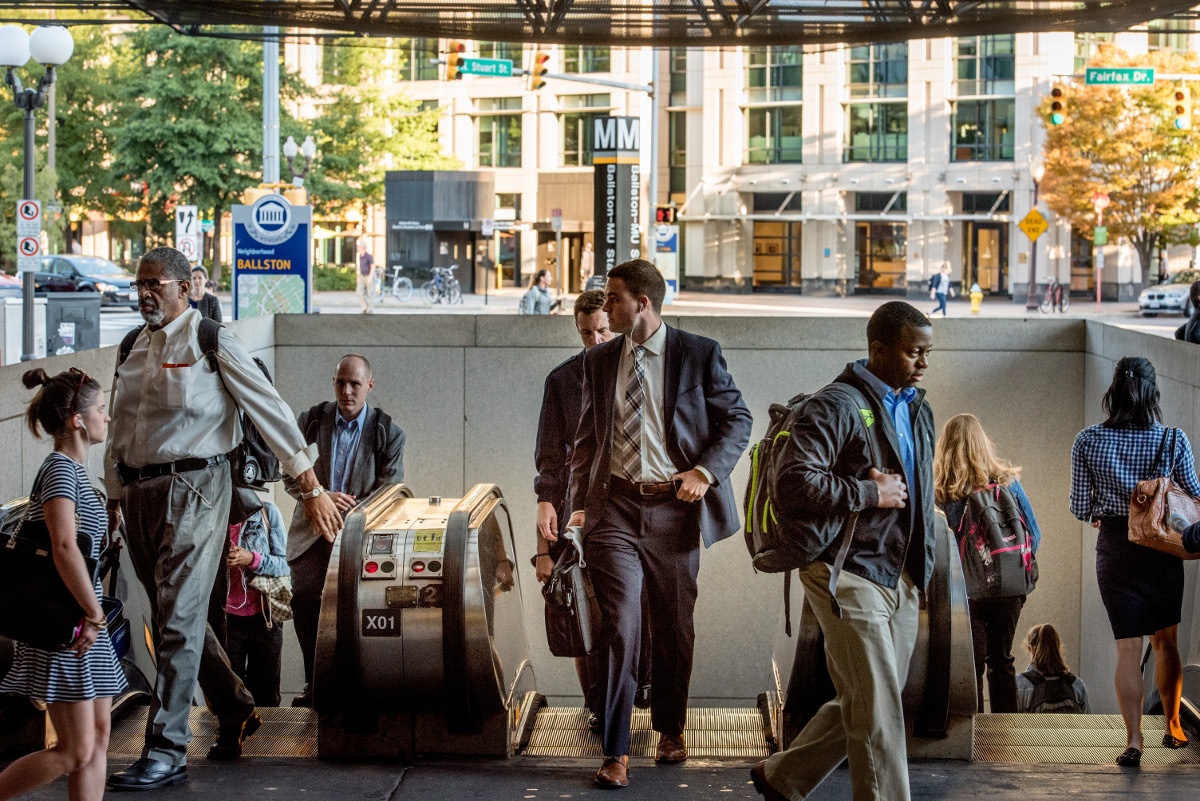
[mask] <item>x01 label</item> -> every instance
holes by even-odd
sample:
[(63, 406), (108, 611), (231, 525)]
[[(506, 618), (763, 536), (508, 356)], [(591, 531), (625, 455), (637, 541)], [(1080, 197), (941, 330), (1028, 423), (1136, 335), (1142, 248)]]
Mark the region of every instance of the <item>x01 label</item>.
[(401, 628), (398, 609), (367, 609), (361, 611), (361, 632), (363, 637), (401, 637)]

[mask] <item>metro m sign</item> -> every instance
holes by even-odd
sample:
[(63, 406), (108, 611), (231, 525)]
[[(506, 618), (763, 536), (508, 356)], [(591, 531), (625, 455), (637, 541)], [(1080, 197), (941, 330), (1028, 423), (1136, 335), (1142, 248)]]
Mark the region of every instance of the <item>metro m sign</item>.
[(596, 159), (607, 157), (610, 159), (622, 156), (632, 156), (636, 158), (640, 153), (640, 118), (607, 116), (594, 118), (593, 141), (593, 151)]

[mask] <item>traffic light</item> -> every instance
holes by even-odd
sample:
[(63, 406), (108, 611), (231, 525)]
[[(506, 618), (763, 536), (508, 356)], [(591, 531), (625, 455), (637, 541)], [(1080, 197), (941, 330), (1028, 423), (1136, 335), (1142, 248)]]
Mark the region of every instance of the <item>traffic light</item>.
[(537, 51), (534, 57), (532, 67), (529, 74), (529, 87), (530, 91), (535, 91), (543, 87), (546, 82), (545, 77), (549, 69), (548, 62), (550, 57), (548, 53), (541, 51)]
[(657, 224), (669, 225), (676, 223), (676, 209), (671, 206), (656, 206), (655, 211), (655, 220)]
[(462, 78), (461, 68), (464, 58), (465, 44), (457, 41), (449, 41), (448, 51), (446, 75), (446, 80), (457, 80)]
[(1050, 124), (1055, 125), (1062, 125), (1065, 121), (1065, 103), (1066, 99), (1065, 90), (1062, 86), (1054, 86), (1051, 92), (1051, 96), (1052, 100), (1049, 119)]
[(1182, 131), (1192, 130), (1192, 104), (1190, 90), (1186, 84), (1182, 84), (1174, 91), (1174, 129)]

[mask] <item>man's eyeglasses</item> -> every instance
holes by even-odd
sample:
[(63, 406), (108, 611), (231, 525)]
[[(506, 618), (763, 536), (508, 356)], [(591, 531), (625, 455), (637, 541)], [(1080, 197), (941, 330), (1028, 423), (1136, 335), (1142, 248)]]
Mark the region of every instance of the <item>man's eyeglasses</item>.
[(144, 280), (135, 280), (132, 284), (135, 290), (139, 292), (145, 290), (155, 293), (159, 292), (164, 284), (178, 282), (183, 279), (146, 279)]

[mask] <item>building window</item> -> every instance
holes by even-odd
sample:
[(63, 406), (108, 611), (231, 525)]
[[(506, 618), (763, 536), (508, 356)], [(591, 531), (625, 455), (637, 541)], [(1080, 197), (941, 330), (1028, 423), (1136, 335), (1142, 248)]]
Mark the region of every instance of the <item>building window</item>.
[(952, 103), (952, 161), (993, 161), (1012, 160), (1014, 155), (1013, 119), (1015, 111), (1015, 99), (998, 99), (994, 100), (960, 100)]
[(802, 107), (798, 105), (787, 106), (753, 107), (746, 109), (747, 141), (745, 164), (801, 163), (802, 159), (803, 142), (802, 127)]
[(856, 260), (857, 288), (862, 291), (902, 292), (906, 290), (906, 264), (907, 254), (906, 245), (907, 225), (902, 223), (861, 221), (856, 223)]
[(572, 167), (589, 166), (593, 165), (593, 120), (599, 117), (608, 116), (611, 110), (611, 100), (609, 94), (595, 94), (593, 95), (571, 95), (562, 97), (561, 102), (564, 109), (589, 109), (566, 111), (559, 116), (562, 133), (562, 165)]
[(793, 290), (801, 288), (801, 250), (802, 224), (797, 222), (776, 222), (755, 220), (753, 232), (753, 285), (756, 290), (770, 291)]
[(990, 214), (993, 210), (997, 213), (1010, 213), (1010, 202), (1011, 196), (1009, 192), (999, 193), (969, 193), (962, 193), (962, 213), (967, 214)]
[(478, 127), (478, 167), (521, 167), (522, 99), (518, 98), (492, 98), (479, 100), (477, 123)]
[(746, 64), (746, 104), (785, 101), (798, 101), (802, 99), (802, 66), (803, 52), (800, 46), (751, 47), (745, 50)]
[(513, 42), (479, 42), (478, 47), (478, 55), (482, 58), (507, 59), (512, 61), (516, 67), (520, 67), (522, 60), (522, 44)]
[(907, 42), (895, 44), (856, 46), (849, 49), (849, 98), (907, 98), (908, 63), (907, 58)]
[(1156, 20), (1148, 23), (1148, 50), (1152, 51), (1165, 50), (1185, 54), (1189, 51), (1189, 44), (1191, 33), (1188, 20), (1176, 19), (1174, 20)]
[(668, 115), (668, 134), (669, 194), (686, 193), (686, 166), (687, 162), (686, 111), (670, 111)]
[(439, 64), (437, 63), (440, 58), (438, 38), (403, 38), (395, 40), (395, 48), (399, 56), (399, 65), (396, 73), (398, 81), (439, 80)]
[(562, 71), (566, 74), (591, 73), (603, 73), (611, 71), (610, 47), (568, 45), (560, 48), (562, 60)]
[(907, 160), (907, 139), (908, 107), (906, 102), (892, 103), (854, 103), (847, 107), (847, 137), (844, 155), (845, 162), (902, 162)]
[(957, 42), (955, 94), (961, 96), (1000, 95), (1011, 96), (1015, 94), (1015, 34), (1005, 35), (960, 37)]
[(686, 104), (687, 68), (688, 49), (684, 47), (671, 47), (669, 53), (669, 82), (670, 80), (668, 106), (680, 106)]
[(1113, 43), (1114, 39), (1114, 34), (1110, 32), (1100, 32), (1098, 33), (1075, 33), (1074, 38), (1074, 48), (1075, 52), (1074, 69), (1076, 73), (1082, 73), (1102, 46)]

